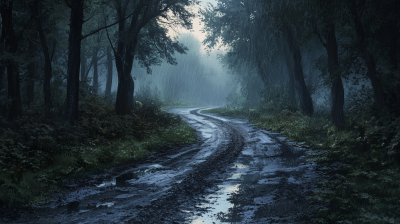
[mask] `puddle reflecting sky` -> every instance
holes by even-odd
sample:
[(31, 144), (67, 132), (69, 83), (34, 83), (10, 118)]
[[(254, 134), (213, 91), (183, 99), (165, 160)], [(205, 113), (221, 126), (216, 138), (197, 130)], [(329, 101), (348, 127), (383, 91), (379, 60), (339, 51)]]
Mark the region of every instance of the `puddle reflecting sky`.
[(210, 202), (202, 204), (196, 206), (198, 207), (207, 208), (208, 212), (201, 214), (201, 216), (193, 216), (188, 218), (189, 223), (196, 224), (200, 223), (205, 224), (214, 224), (219, 222), (215, 220), (221, 215), (228, 213), (229, 209), (233, 207), (233, 204), (228, 200), (232, 194), (236, 194), (239, 190), (240, 184), (235, 184), (233, 185), (219, 185), (220, 190), (213, 194), (207, 196), (206, 199)]

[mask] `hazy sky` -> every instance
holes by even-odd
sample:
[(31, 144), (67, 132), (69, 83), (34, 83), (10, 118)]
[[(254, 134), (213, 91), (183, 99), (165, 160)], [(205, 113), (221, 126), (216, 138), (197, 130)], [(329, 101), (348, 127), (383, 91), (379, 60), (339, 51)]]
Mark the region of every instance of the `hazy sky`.
[[(197, 7), (192, 10), (195, 12), (196, 16), (193, 20), (193, 29), (194, 30), (190, 31), (183, 29), (179, 29), (180, 34), (181, 33), (185, 33), (190, 32), (196, 36), (200, 41), (203, 41), (205, 38), (205, 33), (202, 33), (201, 30), (204, 24), (200, 24), (200, 20), (198, 12), (199, 7)], [(213, 3), (211, 4), (215, 5), (217, 4), (217, 0), (200, 0), (200, 7), (204, 7), (207, 6), (208, 3)]]

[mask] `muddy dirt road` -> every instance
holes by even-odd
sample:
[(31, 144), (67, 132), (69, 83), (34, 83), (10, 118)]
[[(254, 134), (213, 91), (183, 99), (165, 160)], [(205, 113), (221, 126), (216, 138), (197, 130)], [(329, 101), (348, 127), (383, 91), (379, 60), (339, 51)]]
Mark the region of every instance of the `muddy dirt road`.
[(7, 223), (179, 223), (295, 223), (291, 221), (302, 212), (308, 212), (314, 206), (305, 200), (316, 189), (315, 184), (323, 173), (316, 170), (316, 164), (305, 163), (305, 153), (307, 149), (298, 148), (284, 142), (284, 137), (253, 126), (246, 120), (223, 117), (213, 114), (202, 114), (199, 108), (171, 109), (170, 112), (178, 114), (194, 128), (198, 131), (199, 139), (197, 143), (189, 146), (171, 149), (151, 156), (143, 164), (134, 164), (116, 169), (111, 173), (93, 176), (74, 183), (68, 183), (63, 193), (56, 196), (58, 198), (55, 202), (34, 208), (29, 212), (23, 212), (17, 220), (0, 220)]

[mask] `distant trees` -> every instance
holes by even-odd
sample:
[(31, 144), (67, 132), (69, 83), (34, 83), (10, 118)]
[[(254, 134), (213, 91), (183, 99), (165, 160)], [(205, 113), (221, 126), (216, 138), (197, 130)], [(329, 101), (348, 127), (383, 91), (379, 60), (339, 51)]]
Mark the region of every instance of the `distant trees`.
[[(93, 67), (93, 93), (97, 93), (99, 85), (99, 62), (101, 58), (107, 56), (107, 78), (106, 95), (110, 94), (114, 59), (119, 79), (117, 94), (116, 112), (121, 115), (129, 113), (132, 108), (134, 85), (131, 74), (133, 61), (137, 59), (142, 67), (146, 67), (150, 73), (150, 66), (160, 64), (162, 59), (172, 64), (176, 63), (173, 56), (174, 52), (183, 53), (187, 50), (184, 46), (173, 40), (167, 35), (168, 27), (179, 26), (190, 29), (193, 14), (188, 11), (188, 7), (196, 4), (196, 0), (136, 0), (132, 1), (124, 0), (103, 1), (85, 0), (62, 1), (34, 0), (26, 2), (21, 0), (14, 1), (0, 0), (1, 30), (0, 84), (4, 83), (5, 79), (3, 74), (7, 73), (7, 92), (8, 100), (0, 103), (8, 108), (8, 119), (13, 120), (22, 115), (22, 104), (20, 90), (21, 81), (26, 82), (26, 94), (27, 102), (33, 103), (36, 85), (42, 86), (44, 113), (46, 118), (51, 118), (53, 113), (53, 94), (63, 86), (63, 81), (66, 77), (66, 89), (64, 118), (66, 124), (73, 125), (78, 117), (78, 105), (80, 88), (87, 88), (86, 84), (80, 87), (80, 81), (84, 84), (89, 72)], [(27, 74), (20, 75), (21, 71), (20, 66), (27, 69)], [(29, 63), (23, 64), (26, 57), (30, 57)], [(28, 34), (24, 35), (25, 30), (29, 30)], [(14, 32), (18, 26), (18, 34)], [(36, 60), (32, 58), (43, 58)]]
[[(230, 0), (218, 0), (217, 6), (211, 6), (201, 11), (206, 28), (207, 36), (205, 43), (211, 48), (220, 43), (229, 47), (229, 53), (241, 58), (252, 67), (258, 70), (265, 84), (274, 76), (278, 75), (274, 68), (275, 63), (271, 63), (271, 54), (280, 60), (286, 60), (287, 71), (292, 70), (302, 111), (310, 117), (313, 113), (313, 107), (310, 95), (304, 81), (302, 56), (299, 48), (306, 46), (313, 39), (318, 38), (326, 51), (328, 74), (324, 77), (328, 82), (332, 98), (331, 113), (333, 123), (340, 129), (344, 127), (345, 118), (344, 113), (344, 91), (342, 79), (352, 75), (355, 79), (368, 78), (372, 84), (377, 112), (388, 111), (400, 116), (400, 79), (398, 66), (399, 58), (399, 53), (400, 3), (394, 0), (374, 1), (362, 0), (352, 1), (338, 0), (328, 1), (306, 0), (246, 0), (242, 1)], [(284, 39), (290, 50), (291, 62), (285, 49), (281, 47), (279, 39)], [(280, 51), (286, 57), (280, 58)]]
[(268, 71), (276, 62), (276, 55), (283, 55), (283, 45), (277, 43), (279, 42), (278, 38), (285, 38), (289, 47), (294, 66), (287, 69), (293, 69), (293, 73), (289, 72), (288, 75), (294, 75), (295, 79), (295, 85), (300, 101), (300, 106), (303, 112), (310, 116), (313, 114), (313, 104), (309, 93), (305, 84), (301, 62), (301, 55), (300, 50), (297, 44), (296, 35), (291, 24), (288, 24), (284, 17), (277, 17), (274, 22), (269, 22), (264, 18), (273, 16), (282, 13), (286, 6), (280, 3), (271, 4), (273, 8), (269, 8), (270, 12), (267, 13), (259, 9), (265, 8), (265, 2), (257, 0), (235, 1), (220, 0), (216, 7), (210, 6), (200, 12), (203, 16), (202, 21), (205, 23), (207, 35), (205, 42), (209, 48), (216, 47), (220, 39), (222, 44), (230, 47), (230, 55), (238, 58), (256, 68), (265, 85), (268, 86), (270, 82), (277, 75)]

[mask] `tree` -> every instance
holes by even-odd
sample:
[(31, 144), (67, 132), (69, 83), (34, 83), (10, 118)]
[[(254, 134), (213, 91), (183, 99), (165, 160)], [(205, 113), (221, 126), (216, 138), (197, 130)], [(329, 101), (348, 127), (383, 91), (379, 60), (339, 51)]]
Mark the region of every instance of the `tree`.
[(340, 10), (341, 6), (340, 1), (320, 2), (320, 1), (313, 3), (317, 5), (315, 10), (319, 13), (313, 13), (318, 15), (322, 28), (323, 35), (325, 39), (325, 44), (322, 39), (321, 35), (318, 30), (317, 25), (315, 19), (312, 24), (314, 32), (319, 37), (321, 44), (325, 47), (328, 57), (328, 67), (331, 84), (331, 93), (332, 103), (331, 114), (333, 122), (338, 129), (343, 129), (345, 121), (343, 108), (344, 104), (344, 91), (342, 81), (341, 69), (339, 63), (338, 50), (338, 46), (336, 38), (335, 23), (337, 19), (337, 14), (333, 11)]
[[(205, 10), (200, 11), (203, 16), (202, 21), (206, 26), (207, 37), (204, 42), (210, 48), (215, 47), (221, 39), (223, 45), (230, 45), (230, 52), (235, 54), (239, 57), (256, 67), (261, 78), (267, 87), (270, 81), (275, 75), (268, 71), (274, 65), (273, 61), (276, 62), (276, 55), (284, 55), (284, 50), (283, 45), (276, 44), (280, 42), (277, 38), (285, 38), (290, 50), (293, 61), (293, 72), (295, 79), (295, 84), (300, 100), (300, 106), (303, 112), (310, 116), (313, 114), (313, 104), (309, 93), (305, 84), (301, 60), (301, 55), (299, 47), (297, 43), (294, 26), (290, 25), (281, 14), (287, 13), (287, 2), (277, 1), (279, 2), (271, 1), (265, 2), (257, 0), (249, 0), (243, 1), (219, 0), (217, 7), (210, 6)], [(291, 72), (288, 72), (288, 80), (292, 80)], [(290, 91), (291, 100), (294, 98), (294, 92)], [(274, 18), (274, 21), (266, 20), (267, 17)], [(281, 33), (277, 32), (281, 29)]]
[[(180, 25), (186, 28), (191, 28), (191, 18), (194, 16), (185, 8), (196, 3), (196, 0), (139, 0), (134, 2), (125, 0), (115, 0), (114, 4), (119, 22), (117, 47), (113, 49), (118, 75), (118, 86), (116, 104), (116, 113), (121, 115), (128, 114), (132, 109), (134, 86), (134, 82), (131, 76), (132, 67), (134, 59), (135, 48), (137, 47), (140, 32), (150, 21), (160, 19), (171, 20), (169, 24)], [(133, 12), (129, 23), (123, 21), (127, 14), (129, 8)], [(174, 19), (169, 16), (167, 12), (172, 12), (173, 15), (176, 15)]]
[(71, 8), (70, 17), (70, 27), (68, 44), (68, 61), (67, 76), (68, 74), (67, 83), (67, 90), (66, 103), (65, 120), (67, 124), (73, 125), (77, 118), (78, 114), (79, 85), (80, 54), (81, 47), (83, 18), (84, 0), (74, 0), (67, 4)]
[(50, 86), (52, 75), (52, 59), (54, 52), (56, 46), (54, 43), (53, 50), (53, 54), (51, 55), (50, 56), (50, 51), (47, 43), (47, 39), (43, 29), (42, 20), (42, 18), (45, 16), (39, 12), (39, 6), (40, 4), (44, 4), (45, 3), (39, 0), (35, 0), (33, 4), (33, 14), (35, 18), (35, 21), (37, 25), (37, 29), (39, 36), (40, 43), (42, 48), (45, 62), (44, 65), (43, 92), (44, 96), (45, 110), (45, 116), (46, 118), (50, 118), (50, 110), (52, 106), (51, 103), (51, 91)]
[(9, 107), (8, 120), (14, 120), (22, 115), (22, 110), (20, 93), (19, 70), (17, 62), (14, 60), (15, 54), (17, 51), (17, 38), (14, 31), (13, 16), (13, 1), (2, 1), (0, 6), (0, 11), (2, 18), (2, 35), (5, 41), (5, 51), (10, 55), (6, 60), (7, 75), (8, 83), (8, 99), (11, 100), (11, 104)]
[(294, 76), (296, 81), (295, 84), (299, 96), (300, 102), (300, 107), (305, 114), (312, 117), (313, 111), (313, 107), (312, 100), (304, 80), (303, 68), (302, 67), (301, 56), (300, 49), (297, 43), (296, 36), (293, 29), (290, 26), (290, 25), (284, 22), (284, 25), (283, 25), (287, 42), (294, 62)]
[(106, 84), (105, 95), (108, 96), (111, 94), (112, 79), (113, 71), (113, 60), (111, 52), (111, 47), (109, 46), (107, 46), (107, 65), (106, 63), (107, 69), (107, 79)]

